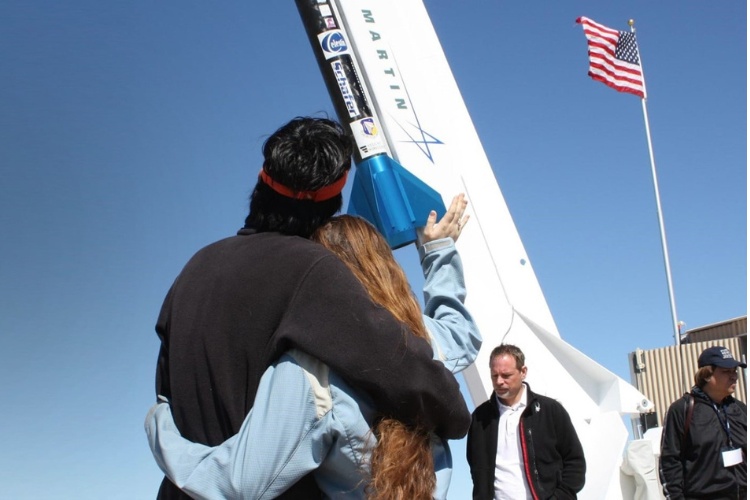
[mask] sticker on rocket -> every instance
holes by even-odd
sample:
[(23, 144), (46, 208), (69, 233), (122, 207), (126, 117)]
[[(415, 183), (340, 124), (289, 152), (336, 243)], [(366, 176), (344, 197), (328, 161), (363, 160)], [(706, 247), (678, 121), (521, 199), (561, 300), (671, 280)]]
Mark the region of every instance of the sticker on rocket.
[(321, 16), (325, 17), (329, 17), (333, 15), (330, 6), (326, 3), (320, 4), (320, 1), (319, 4), (318, 8)]
[(331, 31), (326, 31), (318, 35), (318, 39), (324, 55), (326, 59), (330, 59), (334, 57), (349, 53), (348, 43), (343, 33), (339, 30), (329, 30)]
[(344, 65), (341, 60), (336, 60), (331, 63), (332, 70), (339, 88), (343, 102), (350, 118), (355, 118), (361, 115), (359, 108), (357, 105), (357, 100), (352, 90)]
[(387, 153), (387, 150), (384, 139), (375, 121), (372, 117), (367, 117), (350, 123), (350, 127), (362, 159), (379, 154)]

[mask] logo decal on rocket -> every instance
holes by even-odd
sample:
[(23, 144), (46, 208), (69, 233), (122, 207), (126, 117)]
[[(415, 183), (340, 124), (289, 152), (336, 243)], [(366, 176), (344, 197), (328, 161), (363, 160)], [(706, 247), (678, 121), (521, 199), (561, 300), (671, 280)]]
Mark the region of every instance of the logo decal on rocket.
[(420, 124), (416, 111), (412, 108), (412, 113), (417, 122), (416, 124), (410, 124), (417, 134), (410, 133), (398, 120), (395, 120), (398, 125), (409, 138), (410, 140), (405, 140), (401, 142), (414, 144), (433, 164), (434, 162), (430, 145), (441, 145), (445, 143), (423, 129)]
[(372, 118), (367, 118), (360, 121), (360, 125), (362, 126), (362, 130), (364, 134), (370, 136), (374, 136), (378, 135), (378, 130), (376, 124)]
[(319, 37), (320, 44), (327, 60), (328, 59), (340, 55), (348, 53), (348, 45), (346, 39), (340, 30), (333, 30), (322, 33)]
[[(414, 144), (427, 158), (431, 163), (435, 162), (431, 146), (444, 144), (444, 142), (427, 132), (422, 126), (420, 118), (413, 103), (407, 86), (402, 78), (398, 60), (395, 53), (389, 45), (387, 34), (382, 30), (377, 22), (377, 18), (372, 9), (362, 9), (362, 14), (366, 23), (370, 25), (370, 38), (371, 46), (378, 55), (377, 59), (381, 69), (380, 75), (384, 76), (385, 80), (381, 81), (391, 92), (393, 99), (384, 103), (388, 109), (387, 113), (409, 139), (399, 142)], [(409, 117), (404, 117), (405, 112)]]
[(344, 103), (350, 118), (358, 117), (359, 113), (355, 97), (349, 84), (343, 63), (339, 60), (336, 60), (330, 63)]

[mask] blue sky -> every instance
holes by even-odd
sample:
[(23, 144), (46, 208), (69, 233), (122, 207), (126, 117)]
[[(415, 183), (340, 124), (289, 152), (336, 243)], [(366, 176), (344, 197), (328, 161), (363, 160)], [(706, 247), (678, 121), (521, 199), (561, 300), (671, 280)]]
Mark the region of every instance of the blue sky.
[[(260, 146), (266, 135), (293, 116), (333, 111), (293, 2), (187, 2), (7, 1), (0, 8), (0, 371), (0, 430), (0, 498), (153, 498), (161, 477), (146, 444), (141, 422), (152, 400), (158, 342), (153, 328), (164, 294), (187, 259), (200, 247), (233, 233), (243, 224), (248, 198), (261, 164)], [(649, 96), (648, 104), (678, 315), (689, 329), (747, 314), (747, 78), (746, 2), (567, 1), (559, 2), (426, 0), (427, 7), (559, 329), (566, 341), (628, 380), (628, 352), (673, 344), (671, 319), (642, 112), (638, 98), (618, 93), (587, 77), (586, 39), (574, 19), (582, 14), (614, 28), (627, 29), (627, 19), (635, 18)], [(450, 498), (464, 498), (470, 485), (460, 442), (454, 448), (456, 467)], [(398, 251), (411, 277), (420, 275), (411, 249)]]

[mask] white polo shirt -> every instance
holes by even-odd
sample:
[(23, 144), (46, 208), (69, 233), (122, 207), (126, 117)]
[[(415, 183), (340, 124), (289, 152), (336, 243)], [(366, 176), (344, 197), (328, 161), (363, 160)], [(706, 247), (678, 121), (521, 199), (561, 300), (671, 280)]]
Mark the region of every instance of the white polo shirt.
[(532, 496), (525, 478), (522, 453), (518, 431), (521, 415), (527, 405), (527, 395), (526, 386), (523, 385), (521, 398), (514, 406), (506, 406), (497, 398), (499, 412), (497, 453), (495, 463), (495, 479), (494, 484), (495, 500), (519, 500), (524, 499), (531, 500)]

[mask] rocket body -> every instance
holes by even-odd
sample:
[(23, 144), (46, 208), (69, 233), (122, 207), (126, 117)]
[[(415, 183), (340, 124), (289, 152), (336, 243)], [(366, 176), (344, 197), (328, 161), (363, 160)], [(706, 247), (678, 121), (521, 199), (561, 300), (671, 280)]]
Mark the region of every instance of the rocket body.
[(441, 195), (394, 160), (380, 121), (370, 103), (369, 93), (361, 77), (355, 53), (334, 2), (311, 0), (296, 0), (297, 6), (339, 120), (343, 125), (349, 127), (356, 145), (355, 159), (356, 171), (348, 212), (365, 218), (375, 225), (394, 250), (417, 240), (417, 228), (423, 225), (430, 211), (435, 209), (441, 217), (445, 210)]
[[(476, 362), (462, 372), (474, 404), (485, 402), (492, 390), (488, 360), (493, 348), (502, 343), (515, 344), (524, 351), (529, 369), (527, 380), (537, 393), (555, 398), (565, 406), (580, 437), (587, 460), (587, 481), (579, 496), (582, 500), (621, 499), (619, 466), (628, 435), (621, 416), (638, 414), (644, 396), (638, 390), (562, 339), (516, 227), (422, 0), (296, 0), (298, 7), (340, 121), (350, 127), (357, 143), (357, 170), (349, 210), (371, 220), (395, 248), (408, 243), (430, 209), (441, 209), (454, 195), (465, 192), (471, 219), (456, 245), (462, 257), (467, 294), (465, 302), (481, 332), (484, 341)], [(497, 142), (513, 139), (488, 129), (487, 135)], [(520, 168), (524, 165), (504, 165), (495, 168)]]

